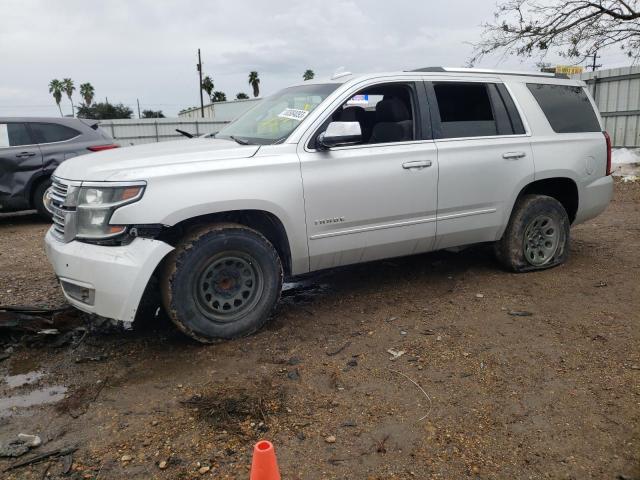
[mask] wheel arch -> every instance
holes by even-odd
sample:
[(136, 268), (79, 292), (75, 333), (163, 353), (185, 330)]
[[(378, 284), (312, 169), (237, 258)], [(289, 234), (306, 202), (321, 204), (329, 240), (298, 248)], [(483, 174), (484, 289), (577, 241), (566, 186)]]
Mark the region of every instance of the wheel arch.
[(184, 235), (196, 228), (217, 223), (236, 223), (256, 230), (271, 242), (279, 255), (286, 275), (290, 275), (292, 271), (292, 261), (291, 248), (288, 235), (283, 223), (275, 214), (264, 210), (249, 209), (232, 210), (201, 215), (185, 219), (163, 230), (158, 239), (175, 246)]
[(576, 218), (579, 205), (579, 193), (577, 184), (573, 179), (566, 177), (550, 177), (536, 180), (524, 186), (518, 194), (511, 208), (511, 212), (521, 197), (528, 194), (533, 194), (546, 195), (556, 199), (562, 204), (566, 211), (571, 224)]
[(36, 189), (44, 182), (48, 181), (51, 177), (51, 172), (41, 172), (36, 175), (32, 176), (27, 185), (25, 189), (25, 198), (28, 203), (30, 208), (33, 208), (34, 204), (34, 197)]

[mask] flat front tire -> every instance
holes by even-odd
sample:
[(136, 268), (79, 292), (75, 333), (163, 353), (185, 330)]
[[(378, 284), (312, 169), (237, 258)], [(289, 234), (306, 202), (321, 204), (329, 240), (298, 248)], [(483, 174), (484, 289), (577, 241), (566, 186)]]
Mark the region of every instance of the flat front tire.
[(496, 256), (503, 266), (512, 271), (521, 272), (551, 268), (565, 262), (568, 256), (570, 235), (570, 222), (566, 211), (561, 203), (553, 197), (542, 195), (533, 194), (522, 196), (516, 203), (508, 225), (501, 240), (496, 243)]
[(279, 298), (282, 286), (283, 271), (280, 259), (274, 246), (259, 232), (238, 224), (226, 223), (200, 228), (187, 235), (167, 259), (161, 281), (163, 304), (170, 318), (184, 333), (201, 342), (210, 343), (218, 340), (231, 339), (252, 334), (264, 325), (269, 318)]

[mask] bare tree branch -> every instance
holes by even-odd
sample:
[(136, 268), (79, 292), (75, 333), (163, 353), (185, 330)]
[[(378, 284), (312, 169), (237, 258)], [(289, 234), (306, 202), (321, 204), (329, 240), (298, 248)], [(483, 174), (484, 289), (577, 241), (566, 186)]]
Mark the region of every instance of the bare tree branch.
[(608, 46), (617, 45), (631, 58), (636, 62), (640, 56), (640, 0), (503, 0), (497, 6), (494, 23), (483, 24), (484, 30), (481, 40), (474, 45), (473, 57), (468, 62), (472, 65), (487, 54), (500, 51), (505, 55), (512, 55), (544, 58), (551, 49), (569, 60), (579, 61)]

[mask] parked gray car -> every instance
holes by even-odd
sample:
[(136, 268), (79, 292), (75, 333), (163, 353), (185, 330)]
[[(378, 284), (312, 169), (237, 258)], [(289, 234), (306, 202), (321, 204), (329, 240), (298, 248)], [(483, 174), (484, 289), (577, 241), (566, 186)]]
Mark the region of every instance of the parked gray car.
[(36, 209), (40, 214), (47, 218), (52, 218), (44, 204), (44, 195), (50, 185), (50, 175), (61, 163), (70, 158), (89, 153), (118, 147), (110, 136), (100, 129), (97, 121), (71, 118), (7, 117), (0, 117), (0, 213), (32, 209)]

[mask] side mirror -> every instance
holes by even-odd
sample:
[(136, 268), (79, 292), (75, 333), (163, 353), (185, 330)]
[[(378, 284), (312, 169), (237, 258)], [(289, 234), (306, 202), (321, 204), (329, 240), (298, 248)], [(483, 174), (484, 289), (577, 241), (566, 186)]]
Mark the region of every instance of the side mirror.
[(326, 130), (318, 135), (316, 142), (319, 149), (357, 144), (362, 140), (362, 136), (360, 124), (357, 122), (340, 122), (339, 121), (329, 123)]

